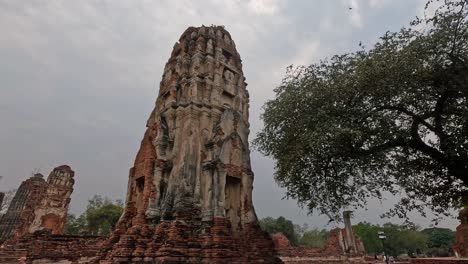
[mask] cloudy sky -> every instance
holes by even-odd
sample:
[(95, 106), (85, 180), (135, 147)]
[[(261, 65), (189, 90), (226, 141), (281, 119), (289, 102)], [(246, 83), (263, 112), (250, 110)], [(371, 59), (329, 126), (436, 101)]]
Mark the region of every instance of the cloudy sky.
[[(242, 59), (251, 97), (251, 139), (263, 125), (259, 118), (264, 101), (274, 96), (273, 90), (280, 82), (288, 65), (310, 64), (331, 55), (356, 50), (360, 41), (370, 47), (386, 30), (397, 30), (408, 23), (414, 16), (423, 14), (424, 0), (301, 0), (292, 1), (270, 0), (205, 0), (71, 1), (34, 1), (0, 0), (0, 173), (4, 178), (0, 183), (0, 191), (15, 188), (35, 170), (47, 175), (53, 167), (68, 163), (75, 171), (76, 182), (71, 204), (72, 213), (81, 213), (92, 195), (99, 194), (115, 199), (123, 199), (125, 195), (128, 171), (132, 164), (145, 128), (147, 118), (154, 105), (164, 65), (181, 33), (189, 26), (212, 25), (225, 25), (235, 42)], [(254, 191), (254, 204), (259, 217), (283, 215), (299, 224), (308, 223), (310, 227), (331, 228), (325, 217), (316, 215), (309, 216), (291, 200), (282, 200), (285, 191), (278, 188), (272, 177), (274, 169), (273, 161), (253, 151), (252, 161), (255, 174)], [(386, 203), (371, 202), (367, 211), (356, 212), (354, 221), (385, 222), (378, 217), (392, 203), (391, 198)], [(430, 220), (415, 216), (413, 220), (423, 226), (430, 226)], [(458, 222), (452, 219), (442, 222), (442, 226), (454, 228)]]

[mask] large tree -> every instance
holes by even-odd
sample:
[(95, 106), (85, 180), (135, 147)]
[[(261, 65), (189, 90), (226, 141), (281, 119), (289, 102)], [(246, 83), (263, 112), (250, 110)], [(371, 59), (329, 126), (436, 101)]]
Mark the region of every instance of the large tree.
[(280, 185), (286, 188), (288, 196), (297, 199), (299, 203), (336, 219), (342, 207), (355, 207), (364, 206), (370, 197), (382, 198), (382, 192), (399, 193), (401, 199), (387, 214), (406, 218), (408, 211), (416, 209), (423, 215), (427, 207), (440, 216), (447, 214), (448, 209), (460, 206), (462, 198), (468, 188), (468, 0), (428, 2), (428, 5), (438, 6), (434, 14), (430, 15), (426, 5), (426, 18), (416, 18), (410, 25), (397, 32), (386, 32), (372, 48), (361, 47), (359, 51), (336, 56), (306, 67), (290, 67), (281, 85), (275, 89), (276, 97), (265, 104), (263, 116), (264, 127), (258, 134), (254, 143), (261, 152), (274, 158), (276, 162), (275, 178)]
[(303, 232), (301, 239), (299, 240), (299, 244), (300, 246), (309, 247), (321, 248), (321, 247), (325, 246), (326, 243), (329, 235), (329, 233), (326, 229), (319, 230), (316, 228), (311, 230)]
[(65, 233), (71, 235), (81, 234), (84, 233), (92, 235), (108, 235), (113, 231), (118, 220), (123, 212), (123, 203), (119, 200), (114, 202), (107, 198), (95, 194), (91, 199), (89, 199), (86, 211), (78, 217), (73, 214), (69, 214), (65, 228)]
[[(379, 254), (385, 251), (390, 255), (397, 256), (403, 254), (413, 255), (416, 254), (421, 254), (427, 246), (427, 235), (422, 232), (418, 231), (418, 228), (412, 226), (400, 225), (389, 223), (387, 223), (382, 226), (364, 222), (353, 226), (353, 229), (362, 241), (368, 254)], [(387, 238), (383, 241), (379, 239), (378, 234), (379, 231), (383, 231)]]
[(446, 257), (452, 254), (451, 249), (453, 245), (455, 237), (455, 232), (449, 229), (445, 228), (428, 228), (420, 231), (427, 236), (427, 246), (428, 250), (426, 250), (426, 254), (430, 256), (439, 257)]

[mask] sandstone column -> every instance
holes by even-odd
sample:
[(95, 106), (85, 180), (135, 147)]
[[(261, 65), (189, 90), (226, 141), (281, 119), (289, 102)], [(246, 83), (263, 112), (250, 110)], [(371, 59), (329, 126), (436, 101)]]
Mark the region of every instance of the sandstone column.
[(346, 250), (353, 254), (357, 253), (357, 249), (354, 232), (353, 231), (351, 223), (352, 211), (347, 210), (343, 212), (343, 218), (345, 226), (345, 238)]

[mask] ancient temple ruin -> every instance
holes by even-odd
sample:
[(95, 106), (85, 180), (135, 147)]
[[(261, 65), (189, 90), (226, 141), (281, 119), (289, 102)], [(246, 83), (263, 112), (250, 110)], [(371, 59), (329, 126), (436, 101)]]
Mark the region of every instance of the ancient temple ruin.
[(73, 191), (74, 179), (74, 172), (68, 165), (63, 165), (53, 169), (53, 170), (48, 177), (47, 182), (47, 187), (45, 191), (44, 196), (34, 211), (34, 219), (29, 228), (29, 233), (32, 233), (37, 230), (44, 230), (42, 229), (50, 230), (52, 234), (63, 234), (70, 201), (70, 197)]
[(281, 233), (277, 233), (272, 236), (277, 254), (283, 263), (287, 264), (292, 263), (296, 264), (301, 263), (305, 264), (314, 263), (367, 263), (363, 257), (366, 253), (363, 243), (353, 230), (352, 228), (351, 221), (352, 212), (346, 209), (343, 213), (343, 218), (345, 225), (344, 229), (336, 228), (331, 230), (324, 246), (322, 247), (311, 247), (293, 246), (285, 235)]
[(466, 206), (459, 212), (459, 215), (460, 225), (456, 227), (456, 232), (454, 244), (452, 249), (457, 257), (463, 257), (468, 258), (468, 206)]
[(249, 132), (248, 112), (249, 98), (243, 73), (241, 60), (231, 36), (223, 27), (217, 26), (203, 27), (189, 27), (174, 46), (171, 56), (165, 67), (156, 104), (147, 122), (147, 128), (133, 167), (130, 172), (125, 210), (111, 239), (105, 258), (113, 263), (133, 261), (167, 261), (194, 262), (198, 260), (208, 263), (249, 263), (260, 262), (275, 263), (273, 244), (266, 233), (260, 230), (252, 203), (252, 187), (254, 175), (251, 169), (248, 138)]
[(73, 190), (74, 178), (74, 173), (69, 166), (63, 165), (54, 169), (48, 177), (47, 181), (45, 181), (43, 175), (39, 173), (34, 174), (32, 177), (22, 182), (15, 194), (7, 211), (0, 219), (0, 245), (8, 239), (17, 239), (29, 233), (33, 233), (38, 230), (48, 229), (54, 234), (62, 234), (63, 232), (71, 194)]

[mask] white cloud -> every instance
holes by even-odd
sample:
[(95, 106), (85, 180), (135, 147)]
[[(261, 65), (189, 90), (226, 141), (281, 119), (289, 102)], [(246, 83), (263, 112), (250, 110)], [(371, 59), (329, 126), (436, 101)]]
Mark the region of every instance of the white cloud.
[(370, 0), (370, 7), (373, 8), (381, 8), (390, 3), (390, 0)]
[(299, 66), (300, 65), (309, 65), (317, 61), (320, 49), (320, 42), (317, 40), (312, 40), (314, 41), (307, 42), (303, 44), (304, 45), (298, 47), (297, 52), (293, 60), (292, 59), (292, 64)]
[(359, 29), (363, 27), (363, 20), (362, 16), (360, 12), (361, 12), (358, 1), (356, 0), (350, 0), (350, 7), (351, 9), (349, 10), (350, 16), (350, 21), (352, 25), (356, 28), (360, 28)]
[(261, 15), (273, 15), (277, 13), (279, 9), (279, 2), (276, 0), (249, 0), (248, 7), (250, 11), (256, 14)]

